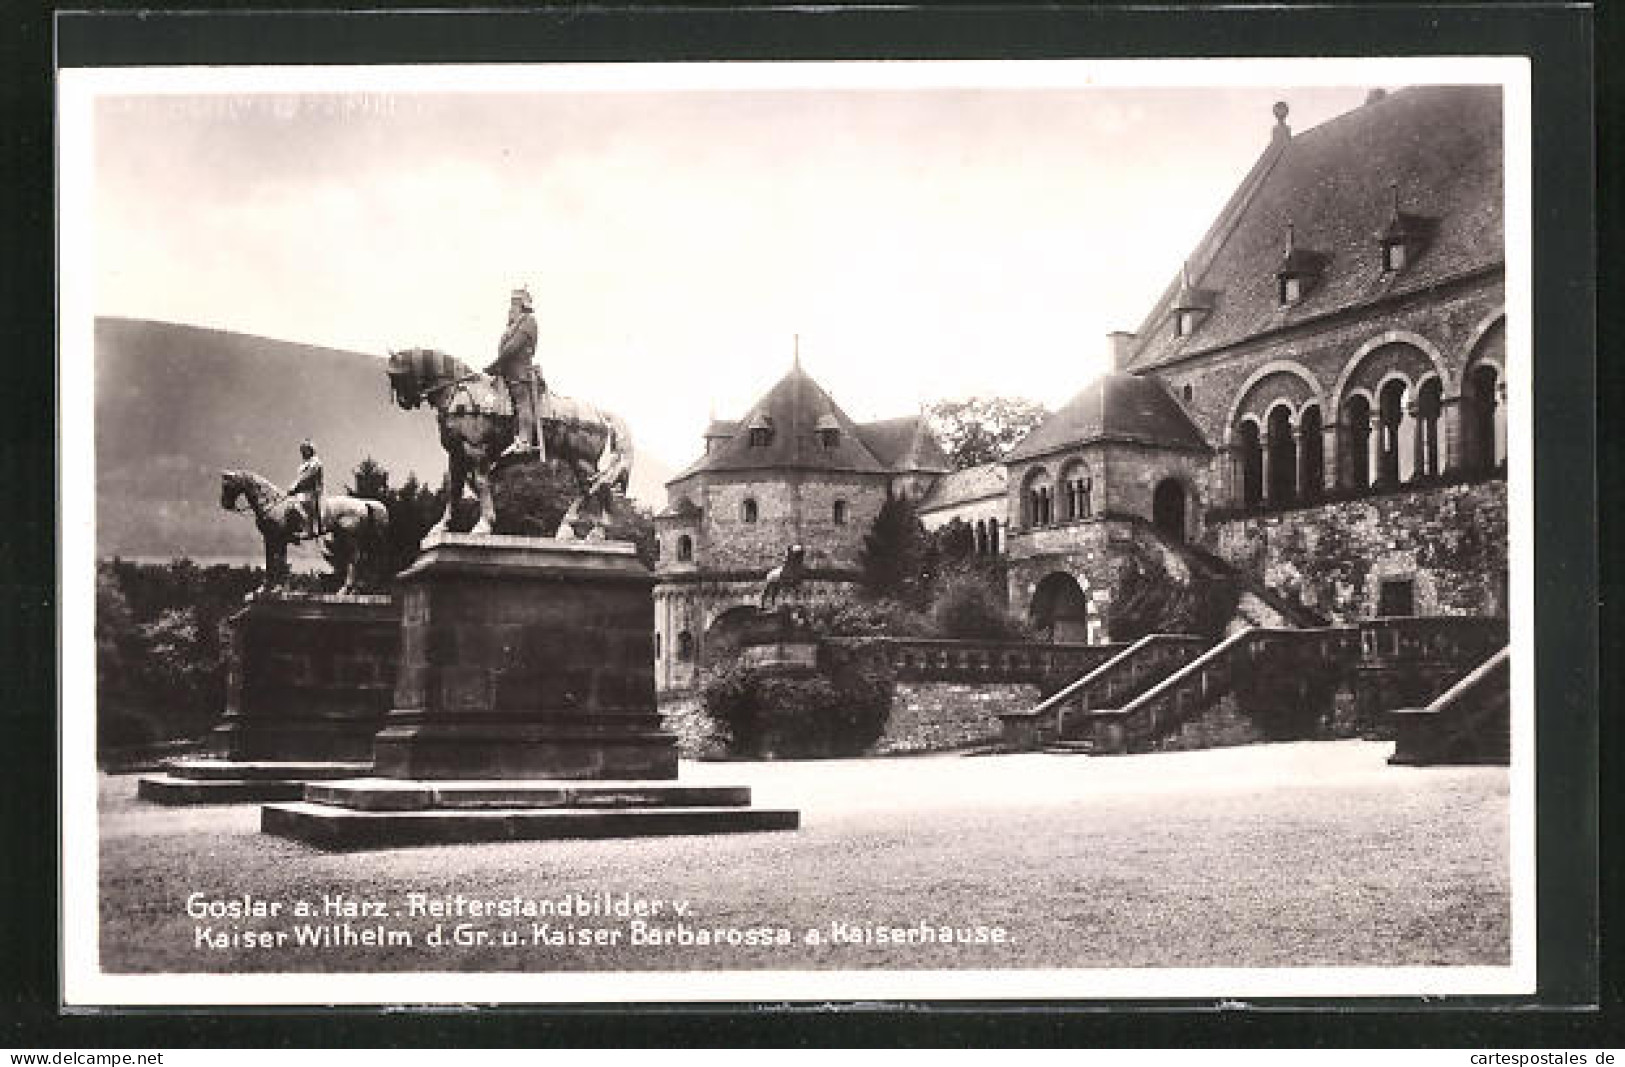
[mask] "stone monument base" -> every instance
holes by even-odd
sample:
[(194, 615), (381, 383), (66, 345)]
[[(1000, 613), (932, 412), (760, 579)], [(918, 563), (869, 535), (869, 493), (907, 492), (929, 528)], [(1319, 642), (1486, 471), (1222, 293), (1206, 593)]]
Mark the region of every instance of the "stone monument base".
[(209, 756), (168, 762), (165, 773), (140, 778), (137, 794), (141, 799), (169, 805), (299, 799), (307, 781), (358, 777), (371, 772), (373, 740), (392, 704), (399, 637), (399, 610), (387, 595), (334, 595), (274, 592), (255, 595), (226, 622), (227, 695), (225, 712), (204, 743)]
[(374, 741), (372, 778), (307, 784), (301, 801), (262, 808), (261, 831), (334, 850), (510, 840), (714, 833), (794, 829), (800, 820), (796, 811), (752, 809), (749, 789), (679, 785), (676, 737), (663, 729), (655, 698), (652, 577), (629, 543), (565, 543), (541, 538), (444, 534), (428, 538), (417, 561), (397, 579), (401, 614), (395, 703)]
[(752, 808), (749, 787), (679, 785), (670, 781), (486, 780), (454, 781), (407, 781), (395, 779), (362, 779), (307, 785), (303, 802), (265, 805), (261, 810), (261, 831), (333, 851), (479, 842), (707, 834), (792, 830), (799, 826), (799, 813), (793, 810)]
[(371, 772), (371, 761), (351, 762), (247, 761), (215, 759), (184, 759), (169, 762), (165, 773), (145, 776), (138, 780), (137, 794), (140, 799), (167, 805), (205, 804), (292, 800), (303, 798), (306, 783), (327, 779), (348, 779)]

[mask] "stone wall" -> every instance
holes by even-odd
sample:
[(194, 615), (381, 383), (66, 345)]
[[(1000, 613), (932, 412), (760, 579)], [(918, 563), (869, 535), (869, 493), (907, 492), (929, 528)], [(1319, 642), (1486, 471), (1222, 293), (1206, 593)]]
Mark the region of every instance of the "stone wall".
[(1204, 539), (1207, 548), (1276, 590), (1341, 623), (1375, 616), (1383, 580), (1413, 581), (1416, 615), (1504, 615), (1507, 568), (1506, 482), (1493, 479), (1376, 495), (1313, 507), (1258, 514), (1211, 523)]
[[(768, 475), (710, 476), (695, 501), (702, 509), (695, 546), (695, 561), (701, 570), (764, 572), (782, 562), (787, 546), (798, 542), (806, 547), (809, 567), (856, 567), (863, 540), (886, 497), (886, 477), (879, 475), (772, 472)], [(756, 501), (756, 522), (744, 521), (745, 501)], [(662, 561), (676, 558), (675, 536), (670, 544), (662, 544)], [(845, 501), (845, 523), (835, 523), (835, 501)]]
[(877, 755), (956, 750), (997, 741), (1001, 730), (999, 713), (1034, 706), (1040, 699), (1038, 686), (1018, 683), (982, 684), (938, 682), (898, 682), (886, 730), (870, 751)]

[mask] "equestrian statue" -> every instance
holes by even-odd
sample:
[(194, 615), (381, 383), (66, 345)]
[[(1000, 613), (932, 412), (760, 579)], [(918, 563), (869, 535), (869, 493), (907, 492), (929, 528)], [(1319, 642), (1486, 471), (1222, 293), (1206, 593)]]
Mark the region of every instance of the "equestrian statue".
[(343, 579), (339, 594), (355, 593), (362, 560), (370, 561), (385, 545), (389, 520), (387, 510), (382, 502), (343, 495), (320, 493), (319, 460), (315, 467), (314, 489), (310, 472), (314, 451), (311, 447), (295, 484), (296, 492), (285, 492), (269, 480), (251, 471), (227, 470), (221, 473), (221, 507), (236, 512), (241, 500), (246, 500), (264, 542), (266, 575), (261, 592), (281, 587), (288, 575), (287, 546), (307, 540), (326, 540)]
[[(402, 409), (412, 410), (427, 402), (437, 412), (441, 443), (448, 456), (447, 499), (445, 514), (429, 533), (430, 538), (449, 529), (456, 504), (470, 483), (480, 503), (480, 516), (470, 533), (490, 534), (496, 519), (491, 480), (499, 465), (527, 452), (568, 472), (576, 492), (553, 536), (560, 540), (576, 540), (575, 523), (584, 520), (591, 524), (584, 540), (606, 540), (613, 493), (626, 493), (634, 450), (629, 430), (622, 418), (588, 403), (549, 392), (533, 378), (526, 379), (522, 388), (511, 388), (513, 379), (483, 374), (457, 358), (435, 349), (414, 348), (390, 352), (387, 370), (392, 396)], [(531, 403), (515, 403), (514, 392)]]

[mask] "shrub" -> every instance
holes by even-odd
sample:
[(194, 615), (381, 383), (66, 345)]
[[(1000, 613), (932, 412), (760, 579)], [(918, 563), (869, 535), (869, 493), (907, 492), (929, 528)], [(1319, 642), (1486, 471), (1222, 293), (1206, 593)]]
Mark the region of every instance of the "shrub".
[(1018, 640), (1027, 636), (1025, 625), (1008, 613), (1004, 596), (980, 573), (966, 571), (950, 575), (943, 580), (932, 608), (932, 619), (939, 634), (947, 638), (993, 640)]
[(823, 758), (860, 755), (878, 739), (886, 725), (894, 689), (890, 675), (871, 666), (857, 666), (809, 676), (789, 676), (767, 673), (736, 664), (711, 674), (702, 686), (701, 699), (706, 712), (725, 730), (730, 755), (790, 758)]
[(820, 637), (930, 637), (936, 635), (936, 628), (930, 617), (907, 604), (894, 599), (859, 599), (816, 603), (810, 609), (808, 615), (810, 629)]

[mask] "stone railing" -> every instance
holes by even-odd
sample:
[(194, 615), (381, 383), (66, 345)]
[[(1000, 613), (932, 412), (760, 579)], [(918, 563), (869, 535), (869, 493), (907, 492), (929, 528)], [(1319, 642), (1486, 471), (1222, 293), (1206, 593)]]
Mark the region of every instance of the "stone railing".
[(825, 654), (835, 664), (866, 660), (885, 664), (899, 681), (1015, 683), (1040, 684), (1058, 677), (1083, 676), (1123, 650), (1122, 644), (1089, 645), (1085, 644), (898, 638), (827, 638), (820, 641)]
[(1459, 762), (1506, 763), (1509, 755), (1510, 703), (1510, 646), (1503, 646), (1424, 708), (1402, 708), (1388, 713), (1395, 725), (1395, 751), (1389, 763), (1412, 765)]
[(1356, 632), (1348, 627), (1305, 630), (1256, 628), (1238, 631), (1117, 709), (1092, 710), (1086, 715), (1096, 753), (1143, 752), (1228, 694), (1233, 694), (1252, 711), (1270, 711), (1300, 719), (1313, 715), (1330, 696), (1332, 684), (1349, 668), (1358, 648)]
[(1119, 707), (1176, 668), (1191, 661), (1210, 643), (1204, 638), (1188, 635), (1154, 634), (1141, 639), (1031, 709), (1001, 714), (1002, 742), (1008, 750), (1030, 750), (1077, 735), (1080, 723), (1086, 733), (1088, 720), (1080, 714), (1094, 709)]
[(1444, 664), (1462, 666), (1480, 662), (1508, 642), (1508, 625), (1506, 619), (1463, 616), (1402, 616), (1371, 619), (1359, 623), (1361, 662), (1366, 667), (1400, 666), (1406, 664)]

